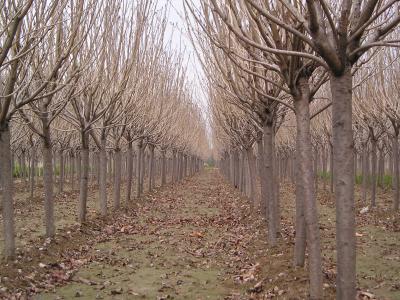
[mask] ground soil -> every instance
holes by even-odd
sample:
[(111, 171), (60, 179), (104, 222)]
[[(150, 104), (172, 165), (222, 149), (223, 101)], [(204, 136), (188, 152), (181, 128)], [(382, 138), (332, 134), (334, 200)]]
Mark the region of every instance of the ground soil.
[[(294, 268), (292, 262), (294, 239), (294, 193), (292, 184), (282, 184), (281, 195), (281, 234), (277, 248), (269, 248), (266, 241), (266, 227), (258, 212), (252, 212), (247, 199), (225, 182), (216, 169), (209, 169), (193, 177), (168, 187), (158, 188), (153, 192), (126, 205), (121, 211), (113, 212), (104, 220), (96, 215), (97, 189), (93, 185), (89, 199), (89, 222), (81, 226), (76, 221), (75, 210), (77, 192), (65, 193), (57, 197), (56, 211), (58, 228), (56, 238), (50, 241), (40, 237), (43, 233), (41, 222), (42, 206), (40, 194), (37, 200), (28, 202), (26, 206), (22, 205), (25, 194), (17, 193), (17, 206), (18, 258), (12, 263), (2, 262), (0, 270), (0, 298), (63, 299), (230, 299), (308, 299), (308, 277), (306, 268)], [(360, 299), (400, 299), (399, 273), (400, 263), (399, 215), (390, 213), (390, 193), (381, 192), (379, 208), (357, 216), (358, 257), (357, 262)], [(330, 193), (321, 189), (318, 194), (324, 263), (324, 299), (335, 299), (335, 212)], [(357, 202), (357, 212), (366, 204)]]

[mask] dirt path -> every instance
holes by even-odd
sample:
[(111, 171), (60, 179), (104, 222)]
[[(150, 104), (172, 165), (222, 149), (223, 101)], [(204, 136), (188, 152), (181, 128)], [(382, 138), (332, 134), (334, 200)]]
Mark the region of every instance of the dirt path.
[[(136, 208), (119, 217), (112, 218), (101, 227), (88, 229), (95, 239), (86, 244), (89, 249), (76, 258), (73, 263), (82, 265), (64, 285), (54, 288), (50, 285), (47, 292), (37, 295), (35, 299), (70, 299), (76, 297), (84, 299), (129, 299), (133, 298), (156, 299), (210, 299), (249, 298), (250, 294), (260, 292), (262, 283), (257, 284), (257, 277), (260, 267), (253, 249), (256, 244), (266, 249), (265, 244), (259, 232), (249, 217), (247, 204), (240, 199), (238, 194), (225, 184), (214, 169), (204, 173), (175, 186), (159, 190), (143, 199)], [(65, 272), (57, 273), (58, 268), (61, 272), (65, 265), (55, 262), (48, 261), (43, 263), (46, 267), (55, 269), (51, 276), (62, 277)], [(276, 286), (276, 293), (283, 292)]]
[[(266, 228), (260, 218), (251, 213), (247, 200), (236, 190), (223, 181), (217, 170), (211, 169), (201, 173), (180, 183), (161, 188), (145, 196), (133, 205), (112, 214), (106, 220), (92, 215), (91, 220), (83, 226), (76, 224), (59, 230), (55, 239), (51, 243), (42, 238), (29, 243), (29, 249), (21, 249), (15, 262), (0, 265), (0, 299), (25, 299), (27, 294), (34, 299), (269, 299), (308, 299), (308, 276), (306, 268), (295, 268), (292, 263), (295, 233), (293, 224), (294, 206), (294, 191), (291, 185), (283, 185), (281, 192), (281, 236), (277, 247), (270, 249), (266, 241)], [(358, 278), (360, 288), (364, 291), (372, 291), (381, 299), (399, 299), (398, 279), (399, 255), (399, 233), (396, 228), (396, 215), (382, 215), (383, 210), (357, 216), (358, 230)], [(321, 191), (318, 196), (320, 207), (320, 223), (324, 263), (324, 299), (335, 299), (335, 258), (334, 208), (329, 194)]]

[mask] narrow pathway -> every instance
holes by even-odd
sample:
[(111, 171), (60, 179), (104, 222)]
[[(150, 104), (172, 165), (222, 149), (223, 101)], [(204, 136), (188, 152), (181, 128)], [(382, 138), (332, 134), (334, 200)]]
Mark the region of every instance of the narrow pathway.
[(253, 236), (249, 230), (250, 225), (247, 219), (248, 208), (238, 194), (224, 183), (216, 170), (209, 170), (179, 184), (159, 190), (144, 198), (131, 212), (114, 219), (102, 228), (91, 228), (92, 234), (97, 237), (84, 257), (74, 260), (83, 264), (66, 284), (51, 291), (38, 295), (35, 299), (70, 299), (74, 297), (85, 299), (129, 299), (133, 298), (154, 299), (248, 299), (249, 293), (248, 288), (256, 284), (255, 279), (259, 266), (249, 255)]
[[(211, 169), (181, 182), (155, 191), (147, 195), (133, 206), (111, 215), (107, 219), (95, 218), (83, 227), (74, 226), (62, 231), (52, 243), (42, 240), (40, 245), (33, 246), (31, 251), (3, 269), (9, 279), (5, 282), (8, 290), (1, 295), (23, 295), (27, 292), (37, 299), (253, 299), (267, 299), (275, 297), (279, 299), (306, 299), (308, 291), (308, 278), (306, 269), (292, 267), (293, 240), (294, 234), (291, 218), (282, 218), (282, 235), (278, 248), (268, 249), (266, 239), (266, 229), (260, 218), (251, 213), (247, 200), (224, 181), (216, 169)], [(284, 204), (283, 215), (287, 215), (292, 206)], [(327, 288), (326, 292), (329, 299), (333, 297), (334, 289)], [(291, 192), (283, 198), (292, 199)]]

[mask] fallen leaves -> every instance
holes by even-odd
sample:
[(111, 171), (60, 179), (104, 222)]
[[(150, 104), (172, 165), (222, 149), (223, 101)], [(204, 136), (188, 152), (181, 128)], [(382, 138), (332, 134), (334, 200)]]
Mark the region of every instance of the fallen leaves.
[(189, 236), (191, 237), (200, 238), (204, 238), (204, 234), (203, 233), (198, 231), (196, 231), (192, 232)]

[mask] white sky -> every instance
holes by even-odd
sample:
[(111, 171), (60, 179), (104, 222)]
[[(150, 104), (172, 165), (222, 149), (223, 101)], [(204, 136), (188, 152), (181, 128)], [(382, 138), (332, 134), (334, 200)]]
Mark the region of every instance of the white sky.
[[(203, 76), (201, 65), (197, 59), (195, 52), (187, 33), (185, 20), (184, 19), (184, 0), (157, 0), (157, 5), (160, 7), (167, 5), (169, 13), (168, 18), (169, 19), (167, 33), (167, 37), (172, 36), (172, 44), (177, 49), (185, 49), (185, 59), (189, 62), (187, 74), (189, 81), (193, 83), (194, 94), (204, 114), (206, 111), (207, 105), (207, 101), (201, 87), (202, 87), (200, 78)], [(190, 0), (196, 5), (200, 0)]]

